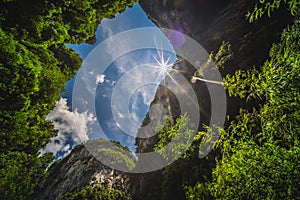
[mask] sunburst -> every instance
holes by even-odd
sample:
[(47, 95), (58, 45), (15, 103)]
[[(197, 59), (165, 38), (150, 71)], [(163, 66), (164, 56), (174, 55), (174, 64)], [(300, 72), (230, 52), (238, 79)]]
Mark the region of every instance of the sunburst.
[[(167, 78), (169, 78), (182, 92), (187, 93), (186, 89), (179, 83), (175, 80), (174, 73), (172, 76), (172, 72), (179, 73), (177, 72), (182, 72), (182, 71), (178, 69), (174, 69), (174, 66), (179, 63), (183, 61), (183, 59), (179, 59), (174, 62), (170, 61), (172, 57), (170, 56), (165, 59), (163, 51), (159, 55), (159, 60), (158, 58), (153, 56), (153, 57), (156, 62), (155, 64), (150, 65), (150, 67), (152, 67), (155, 69), (153, 73), (158, 73), (158, 75), (156, 79), (157, 84), (160, 84), (160, 78), (162, 78), (166, 85)], [(191, 100), (193, 104), (198, 105), (197, 103), (192, 100), (188, 94), (185, 96)]]
[(170, 76), (170, 73), (173, 69), (174, 62), (170, 62), (171, 56), (170, 56), (165, 60), (163, 52), (162, 51), (161, 60), (158, 60), (154, 55), (153, 57), (156, 62), (153, 66), (156, 70), (155, 69), (154, 73), (158, 73), (158, 78), (162, 77), (163, 78), (167, 77), (165, 76)]
[[(156, 70), (153, 71), (153, 73), (157, 74), (157, 80), (164, 79), (167, 77), (169, 77), (172, 79), (171, 71), (172, 72), (179, 72), (179, 70), (175, 69), (174, 70), (174, 65), (175, 65), (183, 61), (182, 59), (178, 59), (177, 61), (173, 61), (172, 63), (171, 58), (173, 57), (169, 56), (166, 58), (165, 59), (164, 54), (163, 50), (160, 54), (159, 52), (159, 58), (152, 56), (156, 63), (149, 66), (152, 67)], [(173, 81), (175, 81), (174, 79)], [(159, 80), (158, 82), (160, 82)]]

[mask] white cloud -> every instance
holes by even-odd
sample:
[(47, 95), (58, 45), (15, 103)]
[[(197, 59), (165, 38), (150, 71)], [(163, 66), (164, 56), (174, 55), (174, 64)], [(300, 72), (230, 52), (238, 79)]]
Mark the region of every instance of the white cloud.
[(87, 126), (95, 121), (95, 117), (87, 112), (81, 113), (77, 112), (77, 110), (73, 111), (70, 111), (67, 105), (67, 99), (62, 98), (56, 102), (55, 108), (47, 115), (46, 120), (51, 121), (53, 124), (55, 130), (59, 130), (57, 136), (52, 138), (51, 141), (42, 152), (52, 152), (55, 154), (59, 152), (67, 154), (70, 153), (72, 146), (71, 148), (70, 142), (76, 145), (80, 143), (89, 139), (88, 134), (89, 128)]
[(112, 24), (114, 24), (112, 19), (108, 19), (104, 18), (103, 20), (102, 18), (101, 25), (101, 32), (100, 32), (102, 36), (107, 38), (112, 36), (113, 35), (114, 35), (112, 28), (111, 29)]
[(101, 74), (99, 75), (97, 75), (96, 78), (96, 84), (104, 83), (105, 79), (105, 75)]

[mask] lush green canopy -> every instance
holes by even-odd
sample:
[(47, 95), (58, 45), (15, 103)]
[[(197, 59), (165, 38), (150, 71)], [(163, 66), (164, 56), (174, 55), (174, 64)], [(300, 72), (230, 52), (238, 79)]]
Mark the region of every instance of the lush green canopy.
[(273, 46), (270, 52), (270, 57), (260, 69), (255, 69), (247, 71), (238, 71), (233, 75), (228, 75), (224, 81), (230, 96), (238, 96), (250, 100), (254, 98), (260, 100), (260, 105), (252, 110), (242, 110), (236, 120), (232, 121), (229, 127), (222, 131), (221, 138), (218, 142), (216, 149), (221, 153), (221, 157), (217, 160), (216, 167), (212, 173), (212, 181), (208, 182), (200, 182), (193, 188), (187, 187), (187, 199), (203, 199), (209, 197), (216, 199), (294, 199), (300, 196), (300, 153), (300, 137), (299, 133), (300, 129), (300, 64), (300, 21), (296, 20), (294, 25), (287, 28), (283, 31), (280, 43)]
[(72, 77), (81, 65), (81, 58), (73, 50), (66, 48), (65, 43), (78, 43), (95, 41), (94, 33), (101, 19), (105, 17), (110, 18), (119, 12), (125, 10), (126, 6), (131, 6), (136, 0), (91, 0), (77, 0), (49, 1), (43, 0), (39, 1), (27, 0), (1, 0), (0, 5), (0, 75), (1, 79), (0, 84), (0, 189), (1, 199), (25, 199), (29, 197), (38, 181), (45, 173), (46, 168), (53, 158), (49, 155), (39, 156), (39, 150), (43, 148), (55, 134), (52, 124), (46, 121), (46, 116), (54, 106), (64, 88), (66, 81)]

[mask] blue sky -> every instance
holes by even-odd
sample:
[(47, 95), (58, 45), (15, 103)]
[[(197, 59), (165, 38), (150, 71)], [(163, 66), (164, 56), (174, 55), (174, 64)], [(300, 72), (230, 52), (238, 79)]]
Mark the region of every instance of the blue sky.
[[(111, 36), (124, 31), (136, 28), (147, 27), (156, 27), (154, 23), (150, 21), (145, 13), (138, 3), (135, 3), (133, 7), (127, 9), (122, 13), (115, 14), (115, 18), (111, 19), (102, 19), (102, 20), (97, 29), (95, 34), (97, 39), (95, 44), (89, 44), (85, 43), (81, 44), (68, 44), (67, 46), (74, 50), (80, 55), (82, 59), (85, 59), (88, 54), (98, 45), (106, 39)], [(61, 96), (70, 100), (72, 95), (72, 90), (74, 83), (75, 77), (66, 83), (66, 87), (67, 89), (66, 93)], [(71, 101), (68, 101), (68, 105), (71, 109)]]
[[(156, 63), (155, 57), (160, 60), (170, 56), (170, 62), (175, 62), (176, 58), (174, 51), (170, 52), (160, 52), (156, 49), (140, 49), (124, 54), (109, 65), (103, 74), (97, 76), (98, 83), (95, 96), (95, 105), (90, 105), (95, 107), (95, 113), (90, 113), (90, 109), (74, 109), (72, 103), (72, 93), (76, 76), (66, 83), (66, 93), (61, 96), (67, 100), (62, 99), (56, 103), (56, 107), (48, 116), (48, 120), (53, 121), (55, 127), (59, 132), (57, 137), (53, 138), (51, 143), (47, 146), (45, 151), (51, 151), (55, 153), (57, 158), (63, 157), (70, 152), (72, 148), (83, 140), (102, 138), (120, 141), (124, 146), (128, 146), (133, 152), (135, 149), (134, 143), (136, 133), (148, 111), (150, 104), (154, 96), (159, 83), (164, 77), (154, 78), (156, 83), (140, 87), (130, 87), (136, 84), (141, 84), (143, 79), (150, 79), (151, 69), (147, 68), (145, 74), (141, 74), (141, 70), (135, 73), (135, 68), (150, 63)], [(121, 32), (137, 28), (148, 27), (156, 27), (148, 18), (137, 2), (132, 8), (128, 8), (122, 13), (116, 15), (114, 19), (103, 19), (100, 24), (96, 32), (96, 43), (92, 45), (88, 44), (68, 44), (67, 46), (73, 49), (85, 60), (91, 52), (96, 47), (107, 39)], [(131, 78), (128, 85), (121, 91), (117, 95), (121, 102), (122, 97), (126, 96), (126, 92), (132, 93), (129, 102), (126, 108), (129, 112), (128, 117), (125, 113), (119, 112), (118, 102), (112, 100), (112, 96), (117, 83), (125, 80), (121, 78), (128, 75), (129, 71), (134, 77), (138, 77), (142, 80)], [(105, 49), (113, 55), (114, 49), (123, 47), (116, 46)], [(169, 40), (162, 35), (162, 42), (170, 44)], [(98, 124), (104, 132), (99, 134)], [(79, 88), (84, 92), (88, 88)], [(131, 123), (126, 123), (130, 119)]]

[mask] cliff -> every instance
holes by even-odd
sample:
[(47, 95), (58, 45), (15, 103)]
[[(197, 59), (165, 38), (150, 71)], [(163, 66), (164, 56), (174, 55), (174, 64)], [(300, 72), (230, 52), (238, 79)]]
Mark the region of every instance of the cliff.
[[(103, 164), (95, 158), (95, 154), (92, 155), (90, 151), (91, 149), (89, 145), (89, 151), (84, 144), (82, 144), (75, 147), (69, 155), (63, 159), (58, 161), (51, 166), (48, 171), (49, 175), (47, 179), (40, 183), (38, 187), (35, 192), (34, 199), (39, 200), (53, 200), (64, 194), (89, 185), (104, 185), (111, 189), (121, 190), (129, 194), (129, 189), (130, 185), (129, 180), (129, 175), (123, 172), (118, 171), (111, 168)], [(97, 147), (97, 149), (107, 149), (107, 141), (103, 140), (98, 140), (89, 142)]]

